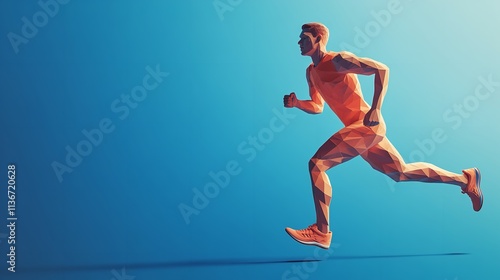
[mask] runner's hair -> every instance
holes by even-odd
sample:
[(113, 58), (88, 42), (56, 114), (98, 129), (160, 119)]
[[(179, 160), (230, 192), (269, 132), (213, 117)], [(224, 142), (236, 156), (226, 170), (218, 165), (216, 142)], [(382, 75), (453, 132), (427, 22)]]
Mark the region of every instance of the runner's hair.
[(328, 41), (329, 37), (329, 29), (324, 25), (320, 23), (316, 22), (310, 22), (312, 23), (307, 23), (303, 25), (302, 26), (302, 30), (306, 32), (310, 32), (314, 37), (321, 36), (321, 40), (324, 45), (326, 45)]

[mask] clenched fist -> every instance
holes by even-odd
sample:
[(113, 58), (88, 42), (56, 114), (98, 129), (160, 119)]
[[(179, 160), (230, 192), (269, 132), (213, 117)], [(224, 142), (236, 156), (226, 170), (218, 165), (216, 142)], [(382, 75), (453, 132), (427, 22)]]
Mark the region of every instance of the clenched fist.
[(365, 126), (375, 126), (379, 124), (380, 123), (381, 115), (380, 110), (378, 109), (371, 108), (367, 113), (364, 118), (363, 122)]
[(284, 103), (284, 106), (288, 108), (292, 108), (296, 106), (297, 104), (297, 99), (295, 93), (294, 94), (293, 92), (288, 95), (285, 95), (283, 99)]

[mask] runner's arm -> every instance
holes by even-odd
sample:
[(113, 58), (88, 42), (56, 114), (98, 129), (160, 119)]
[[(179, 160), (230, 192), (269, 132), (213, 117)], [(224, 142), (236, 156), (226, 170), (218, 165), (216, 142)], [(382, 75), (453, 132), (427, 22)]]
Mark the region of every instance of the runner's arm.
[(307, 68), (306, 73), (306, 77), (309, 89), (309, 94), (311, 98), (311, 100), (298, 100), (297, 98), (297, 102), (296, 107), (310, 114), (317, 114), (322, 113), (324, 105), (324, 101), (319, 92), (314, 86), (311, 81), (310, 78), (309, 68)]
[(374, 88), (374, 93), (372, 105), (372, 110), (380, 110), (387, 90), (389, 75), (389, 68), (384, 64), (368, 58), (360, 58), (349, 52), (342, 52), (335, 56), (332, 60), (336, 69), (340, 73), (349, 73), (365, 75), (375, 75)]

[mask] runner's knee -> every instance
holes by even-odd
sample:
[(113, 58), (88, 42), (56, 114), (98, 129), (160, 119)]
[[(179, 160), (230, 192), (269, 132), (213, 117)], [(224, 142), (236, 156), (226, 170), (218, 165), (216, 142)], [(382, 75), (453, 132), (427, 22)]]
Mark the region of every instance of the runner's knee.
[(406, 177), (405, 177), (403, 173), (399, 172), (395, 172), (393, 173), (387, 174), (390, 178), (396, 182), (399, 182), (404, 181)]
[(400, 166), (397, 171), (389, 173), (386, 174), (392, 179), (397, 182), (406, 181), (408, 180), (408, 176), (406, 174), (406, 170), (405, 166)]
[(309, 170), (315, 170), (320, 169), (322, 171), (326, 171), (321, 169), (322, 164), (320, 163), (322, 160), (318, 158), (314, 157), (310, 159), (309, 164)]
[(326, 171), (330, 168), (327, 160), (322, 159), (314, 157), (310, 159), (309, 164), (309, 170), (313, 170)]

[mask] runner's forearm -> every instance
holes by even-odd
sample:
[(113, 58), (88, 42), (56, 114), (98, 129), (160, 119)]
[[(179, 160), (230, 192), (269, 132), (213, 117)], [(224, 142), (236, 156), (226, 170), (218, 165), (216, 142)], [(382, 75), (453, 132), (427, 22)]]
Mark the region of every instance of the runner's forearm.
[(297, 104), (296, 107), (310, 114), (318, 114), (322, 112), (323, 110), (323, 104), (318, 104), (312, 100), (297, 100)]
[(380, 69), (375, 73), (374, 90), (374, 94), (372, 104), (372, 109), (376, 109), (380, 110), (382, 106), (383, 100), (387, 91), (387, 87), (389, 78), (389, 69), (387, 68), (382, 68), (384, 69)]

